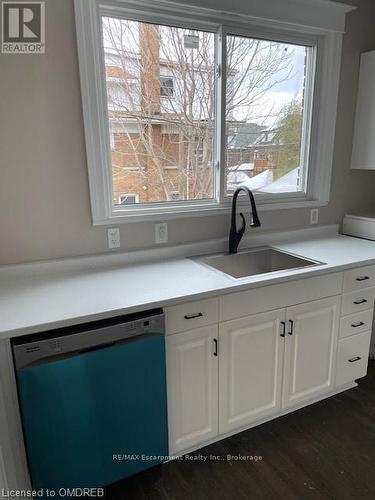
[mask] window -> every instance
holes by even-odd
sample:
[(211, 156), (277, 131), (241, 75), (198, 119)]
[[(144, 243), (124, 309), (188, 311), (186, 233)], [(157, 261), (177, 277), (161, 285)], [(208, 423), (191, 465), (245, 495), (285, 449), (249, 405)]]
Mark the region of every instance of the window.
[(110, 146), (111, 150), (114, 150), (115, 148), (115, 141), (114, 134), (111, 130), (110, 135)]
[(126, 194), (121, 194), (119, 197), (119, 204), (122, 205), (134, 205), (134, 204), (139, 202), (139, 197), (137, 194), (125, 193)]
[(174, 94), (174, 82), (173, 77), (161, 76), (160, 79), (160, 97), (173, 98)]
[[(246, 157), (255, 159), (253, 175), (245, 179), (244, 175), (241, 183), (260, 195), (267, 193), (278, 195), (285, 193), (305, 193), (309, 166), (308, 155), (308, 147), (310, 132), (310, 121), (305, 118), (311, 108), (312, 90), (307, 84), (309, 80), (308, 69), (312, 67), (311, 61), (314, 57), (314, 48), (310, 46), (284, 43), (228, 34), (226, 45), (227, 84), (226, 89), (226, 194), (233, 192), (239, 185), (232, 180), (237, 168), (246, 162)], [(305, 182), (300, 182), (301, 175)]]
[[(186, 43), (186, 36), (191, 31), (182, 28), (103, 16), (102, 21), (104, 53), (118, 54), (117, 85), (121, 92), (116, 93), (117, 101), (113, 97), (113, 82), (106, 80), (109, 126), (115, 120), (122, 125), (117, 130), (117, 141), (111, 155), (113, 192), (118, 192), (119, 186), (134, 189), (133, 179), (116, 168), (120, 157), (135, 164), (143, 164), (143, 182), (138, 185), (143, 194), (142, 199), (138, 196), (136, 204), (151, 204), (175, 201), (168, 196), (168, 185), (179, 186), (179, 200), (208, 200), (214, 197), (213, 159), (214, 81), (215, 34), (204, 31), (194, 31), (195, 44)], [(198, 170), (203, 161), (200, 152), (203, 142), (207, 142), (207, 149), (211, 152), (205, 157), (204, 171)], [(164, 168), (169, 165), (179, 165), (176, 173)], [(131, 85), (134, 81), (138, 82), (138, 93)], [(112, 68), (116, 60), (111, 59)], [(140, 95), (136, 100), (133, 95)]]
[(197, 160), (198, 165), (204, 165), (204, 154), (205, 146), (204, 142), (201, 138), (197, 138), (196, 152)]
[[(98, 3), (90, 8), (84, 0), (75, 0), (91, 198), (94, 223), (104, 223), (117, 218), (174, 216), (195, 211), (210, 213), (229, 209), (231, 195), (238, 186), (245, 185), (254, 191), (259, 207), (269, 205), (273, 207), (308, 206), (323, 204), (328, 201), (340, 57), (340, 45), (347, 6), (326, 1), (333, 14), (330, 18), (323, 16), (326, 6), (316, 6), (307, 19), (305, 7), (297, 8), (292, 0), (282, 0), (284, 21), (278, 19), (279, 0), (266, 0), (268, 7), (257, 7), (265, 15), (247, 14), (234, 20), (230, 15), (212, 10), (209, 14), (198, 7), (181, 7), (181, 18), (166, 5), (143, 2), (139, 6), (125, 0)], [(272, 11), (271, 3), (276, 16), (268, 21), (259, 21)], [(321, 8), (321, 16), (314, 15)]]
[(175, 201), (179, 201), (181, 199), (181, 195), (179, 191), (171, 191), (169, 197), (170, 200)]

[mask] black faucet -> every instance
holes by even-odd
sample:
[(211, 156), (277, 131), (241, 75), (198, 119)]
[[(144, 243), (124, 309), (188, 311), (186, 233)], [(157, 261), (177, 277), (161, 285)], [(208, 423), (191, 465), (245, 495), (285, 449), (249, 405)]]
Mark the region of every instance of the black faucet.
[(249, 227), (260, 227), (261, 225), (260, 221), (258, 217), (256, 206), (253, 194), (249, 188), (243, 186), (238, 188), (237, 188), (233, 195), (232, 202), (231, 224), (229, 236), (229, 253), (232, 254), (237, 253), (238, 246), (241, 240), (246, 228), (246, 222), (243, 213), (239, 213), (242, 220), (242, 224), (241, 228), (237, 232), (236, 223), (236, 210), (237, 198), (240, 192), (243, 191), (248, 193), (250, 201), (252, 213), (252, 220)]

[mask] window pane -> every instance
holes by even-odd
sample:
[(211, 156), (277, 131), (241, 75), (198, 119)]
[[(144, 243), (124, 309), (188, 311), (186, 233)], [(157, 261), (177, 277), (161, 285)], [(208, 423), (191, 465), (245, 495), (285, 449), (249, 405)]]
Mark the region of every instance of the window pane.
[(304, 121), (305, 85), (308, 55), (311, 48), (302, 46), (230, 35), (227, 39), (226, 138), (226, 167), (225, 176), (226, 194), (229, 194), (241, 185), (248, 186), (252, 191), (260, 193), (280, 193), (305, 191), (307, 171), (307, 163), (304, 153), (303, 125)]
[(125, 204), (121, 200), (121, 193), (132, 193), (131, 202), (135, 204), (207, 199), (214, 197), (213, 161), (214, 89), (214, 34), (206, 32), (113, 18), (103, 17), (102, 21), (111, 150), (114, 205)]

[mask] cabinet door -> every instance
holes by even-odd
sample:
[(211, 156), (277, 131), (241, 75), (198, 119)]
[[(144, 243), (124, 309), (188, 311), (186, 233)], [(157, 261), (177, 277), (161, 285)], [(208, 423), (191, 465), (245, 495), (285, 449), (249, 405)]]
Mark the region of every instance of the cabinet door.
[(340, 302), (340, 297), (332, 297), (315, 301), (287, 308), (287, 333), (285, 339), (284, 379), (283, 386), (283, 407), (289, 407), (328, 391), (333, 388), (334, 366), (337, 343)]
[(219, 384), (220, 388), (219, 403), (219, 428), (221, 433), (245, 426), (280, 409), (281, 399), (282, 364), (285, 337), (280, 336), (282, 332), (281, 323), (285, 318), (285, 308), (268, 313), (256, 315), (222, 323), (219, 328)]
[(186, 449), (216, 436), (218, 432), (218, 360), (216, 347), (218, 327), (215, 325), (168, 336), (166, 340), (167, 350), (168, 407), (169, 415), (169, 426), (170, 448), (171, 454)]

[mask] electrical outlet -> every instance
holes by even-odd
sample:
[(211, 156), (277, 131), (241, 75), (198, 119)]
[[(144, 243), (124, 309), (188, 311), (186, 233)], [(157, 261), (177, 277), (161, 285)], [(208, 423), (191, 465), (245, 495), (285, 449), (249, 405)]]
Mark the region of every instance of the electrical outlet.
[(319, 215), (319, 210), (316, 208), (310, 210), (310, 223), (311, 225), (316, 224), (318, 223)]
[(158, 244), (167, 243), (168, 241), (168, 224), (166, 223), (162, 223), (158, 224), (155, 224), (155, 243)]
[(120, 246), (120, 232), (119, 228), (109, 228), (107, 232), (108, 238), (108, 248), (111, 249), (119, 248)]

